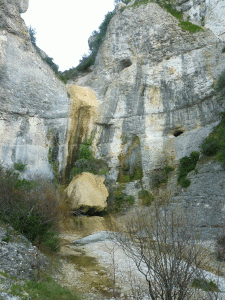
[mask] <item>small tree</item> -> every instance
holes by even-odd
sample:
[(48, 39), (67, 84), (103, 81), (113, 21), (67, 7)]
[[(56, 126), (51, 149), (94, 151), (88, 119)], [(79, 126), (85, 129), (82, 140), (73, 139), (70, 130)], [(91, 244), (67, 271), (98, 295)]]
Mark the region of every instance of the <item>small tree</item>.
[[(134, 262), (137, 268), (144, 276), (148, 286), (148, 292), (151, 300), (155, 300), (159, 299), (166, 300), (183, 300), (190, 299), (194, 291), (191, 285), (194, 279), (199, 278), (204, 281), (203, 272), (199, 271), (204, 262), (203, 250), (199, 242), (197, 233), (191, 223), (189, 218), (184, 213), (176, 213), (171, 209), (160, 209), (156, 207), (150, 213), (139, 210), (134, 213), (136, 214), (126, 218), (124, 223), (119, 227), (119, 231), (123, 233), (114, 235), (125, 252)], [(217, 299), (210, 296), (209, 299)]]
[(36, 47), (36, 31), (31, 25), (28, 29), (29, 34), (31, 39), (31, 43)]

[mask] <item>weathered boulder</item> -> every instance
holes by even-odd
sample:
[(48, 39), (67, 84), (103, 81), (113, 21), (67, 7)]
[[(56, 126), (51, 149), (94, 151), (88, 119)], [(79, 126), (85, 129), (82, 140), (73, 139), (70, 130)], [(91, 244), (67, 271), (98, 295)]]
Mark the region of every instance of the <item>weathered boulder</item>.
[(94, 90), (99, 103), (99, 116), (96, 122), (96, 132), (93, 147), (96, 156), (107, 160), (111, 169), (109, 179), (117, 180), (121, 164), (121, 157), (125, 157), (127, 161), (131, 161), (127, 156), (135, 139), (139, 138), (140, 144), (141, 162), (144, 176), (143, 181), (147, 186), (149, 174), (154, 170), (179, 159), (197, 149), (218, 120), (218, 114), (224, 110), (225, 103), (216, 99), (213, 89), (213, 85), (219, 75), (225, 68), (224, 54), (222, 52), (224, 45), (211, 30), (207, 29), (193, 33), (182, 30), (177, 19), (155, 3), (150, 3), (137, 7), (127, 7), (122, 10), (118, 9), (111, 21), (104, 41), (98, 53), (93, 72), (84, 77), (77, 80), (77, 85), (88, 86)]
[(67, 136), (68, 121), (70, 109), (70, 102), (65, 85), (58, 79), (52, 70), (42, 59), (32, 44), (25, 24), (20, 16), (20, 12), (24, 12), (26, 8), (28, 1), (6, 1), (1, 1), (0, 18), (0, 162), (6, 167), (12, 167), (14, 163), (20, 160), (27, 165), (25, 176), (30, 177), (40, 176), (52, 178), (53, 174), (51, 166), (49, 162), (56, 164), (58, 171), (62, 171), (65, 167), (67, 155), (67, 148), (66, 144)]
[(86, 212), (90, 209), (93, 209), (95, 211), (102, 211), (106, 208), (107, 204), (108, 190), (104, 184), (105, 176), (95, 175), (87, 172), (83, 172), (83, 173), (76, 176), (72, 180), (66, 190), (67, 195), (71, 198), (71, 205), (72, 209), (77, 209), (82, 208), (82, 212)]

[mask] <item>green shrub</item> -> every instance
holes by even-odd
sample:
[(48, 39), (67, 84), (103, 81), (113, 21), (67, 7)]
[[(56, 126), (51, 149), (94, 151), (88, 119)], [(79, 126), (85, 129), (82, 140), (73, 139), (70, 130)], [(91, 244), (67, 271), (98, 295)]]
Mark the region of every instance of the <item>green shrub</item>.
[(135, 197), (131, 195), (130, 195), (126, 197), (126, 202), (130, 204), (131, 205), (133, 205), (135, 202)]
[(92, 154), (88, 144), (81, 143), (83, 144), (80, 145), (79, 158), (79, 159), (83, 159), (87, 160), (91, 158), (92, 156)]
[(22, 161), (18, 160), (20, 161), (14, 163), (14, 169), (18, 171), (23, 172), (25, 170), (26, 166), (26, 164), (23, 164)]
[(215, 92), (217, 93), (221, 93), (222, 96), (225, 96), (225, 71), (223, 71), (220, 75), (216, 83), (215, 88)]
[(187, 188), (189, 185), (190, 187), (191, 181), (185, 177), (190, 173), (188, 172), (195, 170), (197, 162), (198, 162), (199, 158), (199, 152), (195, 151), (193, 151), (190, 156), (190, 157), (185, 156), (180, 160), (179, 173), (178, 178), (178, 182), (181, 186)]
[(211, 291), (218, 291), (218, 287), (216, 283), (215, 282), (211, 280), (209, 281), (205, 279), (201, 279), (195, 278), (192, 283), (192, 287), (199, 289), (203, 289), (202, 290), (210, 292)]
[(117, 212), (117, 213), (121, 211), (122, 207), (125, 205), (129, 205), (129, 206), (134, 204), (135, 202), (135, 197), (131, 195), (127, 195), (127, 194), (123, 192), (123, 185), (120, 185), (118, 189), (114, 192), (114, 200), (113, 211)]
[(89, 48), (91, 53), (87, 55), (87, 54), (83, 55), (83, 56), (79, 63), (77, 67), (73, 68), (71, 68), (61, 73), (62, 77), (63, 75), (67, 80), (75, 78), (79, 73), (80, 72), (84, 72), (88, 70), (90, 66), (94, 65), (96, 57), (100, 47), (101, 46), (103, 42), (109, 25), (111, 20), (115, 13), (114, 11), (110, 12), (106, 14), (104, 19), (100, 26), (98, 31), (94, 31), (89, 39)]
[(192, 22), (186, 21), (179, 21), (181, 22), (177, 25), (179, 26), (184, 30), (188, 31), (192, 33), (194, 33), (198, 31), (204, 31), (203, 28), (197, 25), (190, 23)]
[(169, 174), (173, 171), (175, 171), (173, 170), (175, 169), (170, 166), (166, 166), (161, 170), (157, 170), (153, 176), (152, 180), (153, 184), (153, 186), (158, 187), (163, 183), (167, 183), (168, 182)]
[(138, 195), (139, 199), (143, 200), (142, 201), (142, 205), (149, 206), (151, 205), (154, 200), (154, 198), (153, 194), (146, 190), (142, 190), (140, 191), (139, 191)]
[(220, 161), (221, 163), (225, 163), (225, 114), (223, 113), (220, 115), (221, 119), (220, 123), (216, 126), (211, 134), (206, 138), (201, 147), (201, 152), (206, 156), (215, 156), (216, 160)]
[(107, 165), (103, 160), (97, 159), (96, 159), (92, 157), (92, 158), (88, 160), (83, 158), (80, 159), (76, 161), (70, 173), (70, 181), (72, 180), (74, 176), (82, 173), (83, 172), (87, 172), (98, 175), (98, 174), (102, 175), (106, 175), (108, 171), (108, 169)]
[(225, 45), (222, 50), (222, 53), (225, 53)]
[(53, 251), (57, 251), (59, 248), (59, 239), (57, 234), (59, 221), (63, 213), (60, 202), (63, 197), (50, 182), (39, 181), (38, 183), (18, 178), (18, 174), (10, 170), (5, 171), (2, 167), (0, 170), (0, 220), (13, 226), (15, 230), (19, 231), (28, 238), (31, 242), (40, 247)]
[(31, 25), (28, 29), (29, 35), (30, 35), (31, 43), (36, 47), (37, 47), (36, 44), (36, 31)]

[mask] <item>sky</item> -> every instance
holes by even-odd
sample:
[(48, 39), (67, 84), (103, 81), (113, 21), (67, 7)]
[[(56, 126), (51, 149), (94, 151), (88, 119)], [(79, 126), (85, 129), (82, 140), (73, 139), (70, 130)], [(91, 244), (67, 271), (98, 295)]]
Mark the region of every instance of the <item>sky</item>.
[(32, 26), (36, 31), (37, 46), (47, 53), (48, 56), (53, 58), (61, 71), (77, 66), (84, 53), (88, 53), (88, 38), (94, 30), (98, 30), (98, 28), (108, 11), (112, 11), (114, 8), (114, 0), (33, 0), (29, 0), (29, 8), (27, 12), (21, 15), (27, 26)]

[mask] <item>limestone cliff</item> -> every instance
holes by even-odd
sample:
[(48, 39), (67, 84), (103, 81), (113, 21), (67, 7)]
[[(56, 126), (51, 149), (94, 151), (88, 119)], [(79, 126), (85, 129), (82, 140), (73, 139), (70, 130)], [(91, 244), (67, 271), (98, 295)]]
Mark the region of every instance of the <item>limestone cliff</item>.
[[(99, 102), (99, 116), (96, 122), (95, 135), (92, 148), (96, 156), (107, 160), (111, 169), (109, 177), (113, 180), (117, 180), (121, 166), (121, 156), (126, 157), (129, 151), (132, 155), (126, 168), (129, 173), (129, 166), (135, 167), (134, 162), (142, 163), (143, 179), (144, 185), (149, 186), (149, 174), (167, 163), (176, 163), (182, 157), (197, 149), (203, 140), (209, 133), (218, 120), (218, 114), (223, 111), (225, 106), (223, 101), (218, 101), (213, 92), (213, 86), (219, 75), (225, 68), (225, 55), (222, 51), (224, 44), (213, 31), (205, 27), (200, 31), (193, 33), (183, 30), (179, 25), (179, 21), (155, 3), (149, 3), (138, 7), (118, 5), (117, 11), (110, 24), (104, 41), (97, 56), (93, 71), (88, 75), (79, 79), (76, 83), (82, 86), (88, 86), (94, 91)], [(139, 138), (139, 148), (140, 158), (131, 149), (135, 138)], [(217, 10), (218, 18), (223, 18), (222, 10)]]
[(197, 1), (189, 0), (175, 0), (176, 8), (184, 13), (184, 17), (194, 23), (200, 25), (202, 25), (212, 30), (215, 35), (222, 40), (225, 41), (225, 17), (224, 19), (225, 11), (225, 2), (222, 0), (216, 1), (218, 0), (201, 0)]
[(28, 0), (1, 0), (0, 3), (0, 162), (5, 166), (12, 167), (14, 163), (20, 160), (27, 165), (25, 176), (32, 177), (39, 175), (51, 178), (53, 176), (52, 169), (48, 161), (55, 164), (59, 171), (65, 168), (67, 153), (66, 138), (70, 106), (70, 101), (64, 84), (58, 79), (50, 68), (41, 58), (32, 44), (25, 24), (19, 14), (25, 12), (28, 6)]

